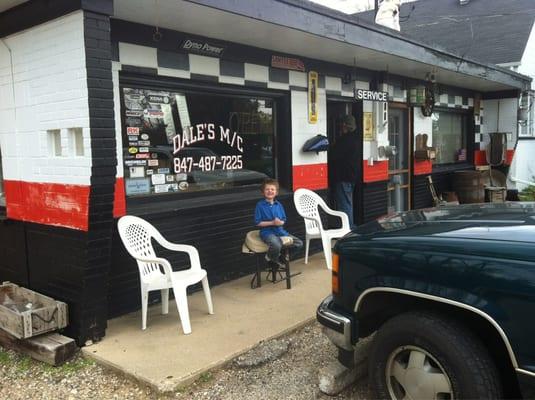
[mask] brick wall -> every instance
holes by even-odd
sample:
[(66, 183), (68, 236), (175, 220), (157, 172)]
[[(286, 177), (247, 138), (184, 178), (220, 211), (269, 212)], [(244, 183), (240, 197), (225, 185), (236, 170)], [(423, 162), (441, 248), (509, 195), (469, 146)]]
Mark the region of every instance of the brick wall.
[[(88, 201), (89, 192), (83, 189), (90, 184), (92, 152), (90, 134), (87, 80), (84, 45), (83, 13), (79, 11), (7, 37), (0, 47), (0, 143), (2, 151), (4, 179), (6, 183), (7, 215), (14, 219), (71, 227), (87, 230)], [(70, 185), (75, 188), (58, 196), (49, 188), (49, 184)], [(31, 211), (38, 209), (37, 213)]]

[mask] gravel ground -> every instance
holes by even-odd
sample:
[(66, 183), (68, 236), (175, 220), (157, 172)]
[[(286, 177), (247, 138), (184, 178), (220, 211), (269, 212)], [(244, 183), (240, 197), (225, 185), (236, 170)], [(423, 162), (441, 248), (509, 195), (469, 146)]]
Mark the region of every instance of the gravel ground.
[[(366, 382), (363, 378), (355, 385), (335, 397), (327, 396), (321, 393), (318, 388), (318, 370), (335, 358), (336, 353), (334, 348), (323, 335), (318, 324), (314, 323), (299, 330), (285, 337), (260, 346), (219, 370), (202, 375), (198, 381), (173, 393), (162, 395), (95, 364), (79, 355), (71, 361), (60, 367), (55, 368), (9, 351), (0, 348), (0, 398), (13, 400), (20, 399), (146, 399), (219, 399), (223, 400), (246, 399), (262, 400), (267, 399), (352, 399), (359, 400), (369, 398)], [(250, 360), (259, 355), (267, 360), (258, 366), (251, 366)], [(273, 349), (266, 354), (262, 354), (264, 346)]]

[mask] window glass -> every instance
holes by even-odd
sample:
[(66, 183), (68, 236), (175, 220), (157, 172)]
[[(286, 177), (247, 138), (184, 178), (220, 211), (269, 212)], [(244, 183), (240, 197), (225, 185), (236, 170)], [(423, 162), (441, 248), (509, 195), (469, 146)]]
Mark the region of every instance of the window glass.
[(273, 141), (275, 132), (275, 103), (273, 99), (265, 98), (171, 91), (162, 91), (134, 88), (123, 88), (124, 110), (123, 148), (125, 171), (125, 189), (128, 196), (178, 192), (190, 192), (228, 188), (259, 183), (268, 177), (274, 177)]
[(467, 115), (443, 111), (437, 111), (432, 114), (432, 128), (433, 132), (432, 143), (436, 150), (436, 157), (435, 164), (443, 164), (461, 162), (465, 162), (467, 155)]

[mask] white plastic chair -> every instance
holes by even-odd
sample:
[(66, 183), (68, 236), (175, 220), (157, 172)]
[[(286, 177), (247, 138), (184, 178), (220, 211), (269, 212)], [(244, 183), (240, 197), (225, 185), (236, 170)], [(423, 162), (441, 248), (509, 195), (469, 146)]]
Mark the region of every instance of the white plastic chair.
[[(170, 243), (160, 234), (156, 228), (146, 221), (138, 217), (132, 216), (123, 216), (118, 223), (119, 233), (125, 247), (131, 256), (136, 259), (139, 269), (141, 288), (142, 318), (142, 330), (146, 329), (148, 299), (149, 291), (160, 290), (162, 301), (162, 314), (168, 314), (169, 288), (173, 290), (184, 334), (191, 333), (186, 287), (201, 281), (208, 308), (209, 314), (213, 314), (213, 306), (206, 271), (201, 268), (198, 251), (194, 246)], [(175, 251), (188, 253), (191, 266), (188, 270), (173, 271), (171, 265), (168, 260), (156, 256), (150, 239), (154, 239), (164, 248)]]
[[(351, 231), (349, 223), (349, 219), (346, 213), (339, 211), (332, 210), (318, 194), (308, 189), (301, 188), (294, 192), (294, 203), (298, 213), (304, 218), (306, 231), (305, 260), (305, 265), (308, 261), (309, 243), (311, 239), (317, 238), (321, 238), (327, 266), (328, 269), (332, 269), (332, 240), (342, 237)], [(341, 228), (333, 229), (324, 229), (320, 218), (319, 207), (327, 214), (339, 217), (342, 223)]]

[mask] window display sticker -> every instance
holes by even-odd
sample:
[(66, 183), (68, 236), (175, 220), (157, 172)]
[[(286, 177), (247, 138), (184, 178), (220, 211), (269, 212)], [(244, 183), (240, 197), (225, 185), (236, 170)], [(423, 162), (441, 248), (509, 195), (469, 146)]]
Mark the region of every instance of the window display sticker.
[(127, 135), (138, 135), (139, 133), (139, 127), (127, 127)]
[(145, 177), (144, 168), (143, 166), (131, 166), (133, 167), (129, 167), (130, 177), (133, 178), (143, 178)]
[(147, 178), (136, 178), (134, 179), (125, 179), (125, 189), (126, 195), (141, 194), (145, 194), (150, 193), (150, 180)]
[(137, 146), (138, 142), (133, 141), (129, 141), (129, 146)]
[(183, 173), (179, 174), (176, 174), (176, 180), (179, 181), (186, 181), (187, 179), (187, 174)]
[(143, 115), (143, 111), (138, 111), (126, 110), (125, 113), (126, 116), (129, 117), (138, 117), (142, 115)]
[(158, 170), (158, 174), (168, 174), (170, 173), (170, 169), (168, 168), (159, 168)]
[(146, 140), (141, 140), (137, 142), (139, 146), (148, 146), (150, 145), (150, 141)]
[(154, 188), (155, 193), (163, 193), (174, 192), (178, 191), (178, 184), (176, 183), (172, 183), (174, 184), (167, 184), (155, 185)]
[(166, 175), (165, 178), (166, 178), (166, 182), (174, 182), (175, 178), (174, 175)]
[(141, 154), (136, 154), (136, 159), (149, 159), (149, 153), (139, 153)]
[(134, 135), (128, 135), (128, 140), (131, 141), (136, 141), (138, 140), (138, 136), (137, 135), (133, 136)]
[(175, 96), (177, 108), (181, 124), (183, 129), (187, 127), (191, 126), (186, 98), (187, 97), (183, 94), (178, 94)]
[(139, 151), (138, 150), (136, 147), (130, 147), (128, 150), (129, 153), (131, 154), (135, 154)]
[(188, 189), (189, 185), (187, 181), (182, 181), (178, 183), (178, 188), (183, 191)]
[(151, 158), (156, 159), (158, 158), (158, 154), (156, 153), (152, 153), (151, 156)]
[(161, 104), (161, 109), (163, 113), (163, 119), (165, 126), (165, 130), (168, 143), (170, 144), (172, 143), (172, 139), (174, 136), (176, 132), (173, 118), (172, 109), (170, 104)]
[(154, 171), (153, 169), (147, 169), (146, 171), (146, 175), (153, 175)]
[(137, 165), (146, 165), (147, 161), (145, 160), (127, 160), (123, 163), (128, 166)]
[(141, 139), (143, 140), (147, 140), (149, 139), (149, 135), (145, 133), (143, 134), (141, 134)]
[(158, 166), (158, 160), (156, 159), (149, 159), (148, 161), (148, 165), (151, 166)]
[(147, 147), (141, 147), (137, 150), (141, 153), (147, 153), (149, 152), (149, 148)]
[(165, 179), (165, 174), (161, 173), (157, 173), (159, 174), (154, 174), (151, 176), (151, 180), (153, 185), (165, 184), (166, 180)]

